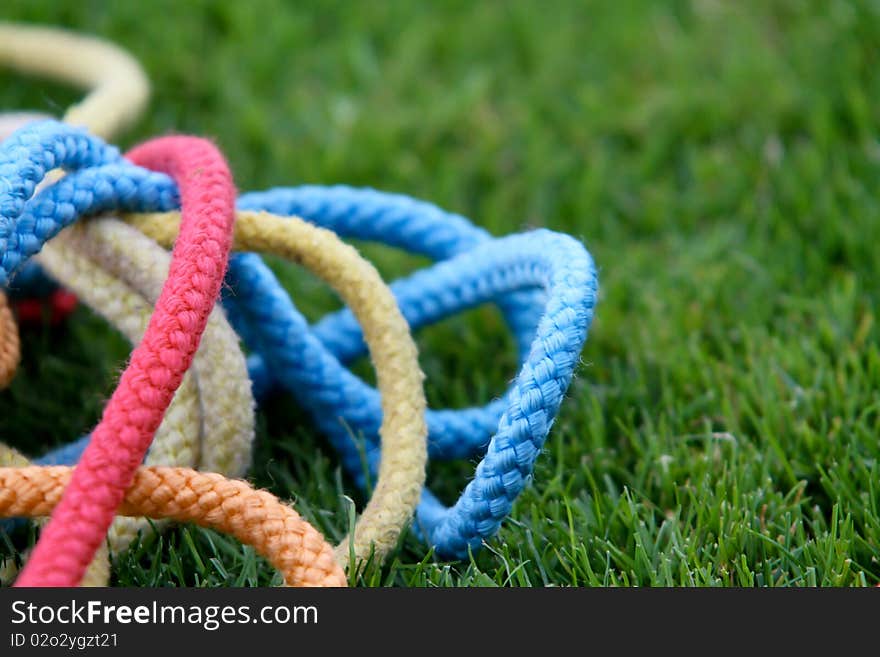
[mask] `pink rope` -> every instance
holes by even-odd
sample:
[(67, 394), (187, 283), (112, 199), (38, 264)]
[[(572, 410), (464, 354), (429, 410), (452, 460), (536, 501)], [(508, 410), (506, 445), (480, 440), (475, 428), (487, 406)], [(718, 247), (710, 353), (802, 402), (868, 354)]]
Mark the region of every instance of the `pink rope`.
[(235, 189), (229, 169), (219, 150), (210, 142), (192, 137), (176, 136), (150, 140), (126, 154), (133, 163), (171, 175), (179, 185), (182, 213), (181, 231), (174, 248), (171, 267), (142, 342), (135, 348), (115, 390), (61, 500), (41, 536), (15, 586), (77, 586), (103, 540), (116, 512), (196, 351), (225, 274), (234, 220)]

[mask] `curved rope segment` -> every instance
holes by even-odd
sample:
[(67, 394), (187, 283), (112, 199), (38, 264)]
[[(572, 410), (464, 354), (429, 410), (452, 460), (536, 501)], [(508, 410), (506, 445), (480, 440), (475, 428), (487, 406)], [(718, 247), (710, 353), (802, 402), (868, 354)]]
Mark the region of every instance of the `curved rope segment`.
[[(287, 586), (346, 586), (346, 579), (341, 567), (334, 559), (332, 548), (315, 529), (292, 509), (267, 491), (254, 489), (244, 481), (229, 479), (215, 473), (204, 473), (186, 468), (156, 467), (140, 467), (135, 472), (125, 493), (118, 513), (128, 516), (140, 516), (191, 523), (229, 534), (242, 543), (251, 545), (281, 573)], [(74, 469), (69, 467), (32, 466), (28, 467), (0, 467), (0, 517), (37, 517), (49, 515), (59, 504), (72, 479)]]
[[(81, 459), (65, 495), (42, 534), (17, 584), (24, 586), (68, 586), (77, 584), (100, 544), (136, 468), (140, 464), (170, 402), (192, 360), (219, 291), (231, 242), (234, 189), (225, 160), (211, 143), (193, 138), (168, 137), (143, 144), (128, 155), (135, 162), (168, 172), (178, 179), (184, 218), (181, 239), (175, 249), (168, 278), (142, 342), (136, 348)], [(16, 264), (38, 249), (41, 243), (16, 240), (27, 200), (47, 171), (56, 168), (75, 169), (97, 162), (118, 161), (117, 152), (93, 137), (53, 122), (46, 122), (16, 133), (0, 147), (0, 174), (10, 187), (0, 197), (0, 281), (4, 282)]]
[[(422, 375), (418, 367), (416, 350), (405, 321), (396, 307), (394, 298), (373, 267), (360, 258), (352, 247), (343, 244), (331, 233), (301, 221), (251, 213), (241, 215), (236, 234), (240, 244), (293, 259), (314, 271), (333, 286), (363, 324), (369, 347), (376, 366), (385, 420), (380, 431), (388, 454), (379, 468), (376, 489), (356, 525), (352, 541), (343, 541), (337, 551), (339, 562), (346, 563), (351, 553), (358, 562), (373, 554), (382, 557), (395, 546), (402, 529), (411, 518), (423, 483), (426, 456)], [(171, 180), (131, 165), (112, 163), (74, 172), (45, 189), (28, 204), (13, 232), (15, 244), (27, 244), (34, 250), (80, 216), (101, 209), (138, 206), (145, 203), (174, 207), (176, 191)], [(88, 237), (76, 238), (80, 231), (105, 229), (99, 221), (68, 233), (81, 249), (107, 255), (115, 250), (90, 245), (95, 241)], [(103, 183), (122, 179), (127, 183), (123, 186)], [(165, 187), (156, 189), (157, 180)], [(39, 225), (39, 236), (33, 235)]]
[(17, 326), (5, 294), (0, 290), (0, 389), (6, 388), (12, 381), (20, 359), (20, 340)]
[[(441, 556), (464, 558), (495, 533), (524, 486), (570, 382), (591, 323), (598, 289), (595, 266), (584, 246), (569, 236), (541, 230), (490, 241), (405, 279), (404, 290), (420, 290), (423, 305), (417, 315), (427, 322), (513, 293), (538, 289), (547, 301), (526, 358), (507, 398), (504, 411), (482, 447), (486, 455), (459, 501), (447, 510), (427, 490), (423, 493), (417, 516), (419, 529)], [(307, 329), (306, 322), (257, 256), (243, 254), (232, 257), (228, 277), (232, 293), (227, 297), (248, 324), (252, 344), (277, 369), (279, 380), (311, 414), (342, 455), (345, 467), (363, 486), (366, 482), (363, 451), (351, 435), (374, 436), (382, 413), (377, 392), (344, 368)], [(166, 245), (173, 241), (173, 231), (162, 226), (171, 220), (155, 215), (130, 218), (137, 226)], [(370, 442), (365, 459), (373, 474), (382, 459), (378, 444)], [(442, 454), (454, 453), (454, 446), (439, 445), (432, 436), (430, 445)]]
[(148, 100), (150, 91), (149, 82), (139, 63), (128, 53), (111, 42), (61, 29), (0, 22), (0, 62), (21, 73), (52, 78), (84, 88), (88, 92), (82, 100), (67, 110), (64, 120), (69, 124), (86, 128), (101, 138), (111, 138), (137, 118), (142, 112)]

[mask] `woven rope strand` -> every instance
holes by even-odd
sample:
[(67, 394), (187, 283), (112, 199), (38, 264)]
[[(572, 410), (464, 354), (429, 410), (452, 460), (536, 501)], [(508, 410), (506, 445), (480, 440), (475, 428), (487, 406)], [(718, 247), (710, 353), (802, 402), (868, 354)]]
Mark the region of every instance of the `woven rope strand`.
[[(469, 509), (459, 505), (448, 516), (426, 492), (419, 514), (419, 526), (440, 554), (461, 557), (494, 533), (523, 486), (569, 382), (579, 353), (586, 336), (596, 292), (595, 271), (588, 253), (574, 239), (559, 237), (532, 240), (547, 253), (528, 253), (530, 237), (519, 238), (520, 247), (510, 252), (523, 260), (511, 262), (498, 273), (494, 270), (507, 256), (504, 251), (511, 244), (502, 240), (488, 242), (431, 268), (427, 274), (410, 276), (407, 285), (425, 292), (421, 315), (425, 320), (522, 290), (543, 289), (542, 298), (547, 299), (547, 258), (572, 263), (571, 284), (550, 286), (579, 311), (572, 315), (570, 331), (557, 330), (541, 337), (559, 345), (547, 355), (548, 363), (540, 364), (539, 375), (559, 370), (556, 383), (540, 381), (539, 392), (548, 391), (547, 399), (526, 412), (535, 419), (526, 430), (498, 424), (496, 448), (515, 438), (513, 449), (531, 457), (519, 460), (519, 472), (510, 471), (510, 463), (518, 461), (506, 456), (504, 474), (509, 484), (468, 489), (478, 504)], [(327, 432), (342, 451), (346, 468), (362, 481), (364, 476), (360, 451), (349, 435), (349, 427), (372, 429), (382, 416), (369, 389), (328, 354), (318, 355), (320, 345), (305, 330), (305, 323), (276, 281), (264, 286), (258, 268), (264, 265), (254, 256), (245, 253), (232, 258), (228, 280), (235, 293), (226, 300), (243, 305), (263, 344), (256, 345), (264, 355), (271, 349), (271, 362), (286, 385), (311, 412), (321, 428)], [(78, 172), (84, 186), (93, 186), (118, 173), (110, 165)], [(510, 396), (506, 403), (517, 413), (521, 412), (522, 399)], [(133, 185), (170, 185), (167, 180), (138, 180)], [(40, 225), (51, 225), (52, 212), (33, 217)], [(371, 467), (376, 467), (379, 454), (374, 448), (368, 453)], [(526, 383), (534, 378), (524, 365), (521, 373)], [(492, 434), (482, 442), (482, 450), (491, 450)], [(554, 385), (558, 394), (549, 395)], [(523, 391), (513, 388), (521, 398)]]
[[(195, 371), (187, 374), (160, 426), (146, 459), (147, 464), (202, 466), (233, 476), (240, 476), (245, 470), (254, 433), (253, 400), (237, 337), (218, 310), (213, 313), (194, 364)], [(38, 257), (44, 261), (55, 276), (72, 288), (98, 312), (114, 324), (134, 343), (139, 341), (147, 325), (158, 290), (167, 274), (169, 256), (166, 251), (137, 232), (122, 226), (127, 238), (121, 248), (137, 254), (134, 262), (109, 263), (106, 270), (68, 246), (69, 241), (63, 235), (50, 242)], [(117, 518), (110, 529), (109, 541), (114, 553), (125, 549), (138, 529), (152, 529), (157, 524), (126, 518)], [(88, 441), (83, 439), (39, 461), (48, 464), (60, 461), (73, 454), (78, 458)], [(121, 279), (113, 278), (121, 271), (135, 283), (152, 291), (150, 295), (141, 296)], [(108, 241), (100, 231), (92, 230), (90, 244), (98, 246)]]
[[(143, 144), (128, 155), (133, 161), (166, 171), (178, 178), (185, 220), (169, 275), (143, 340), (132, 353), (131, 360), (111, 398), (63, 498), (43, 532), (28, 563), (16, 584), (23, 586), (47, 585), (54, 586), (75, 585), (81, 578), (109, 526), (135, 469), (140, 464), (166, 409), (194, 355), (218, 293), (225, 268), (233, 218), (234, 191), (230, 174), (222, 157), (212, 144), (192, 138), (170, 137)], [(27, 197), (19, 195), (34, 178), (26, 178), (24, 188), (13, 186), (12, 203)], [(9, 253), (0, 235), (0, 248), (5, 258)], [(90, 140), (86, 140), (87, 147), (96, 145)]]
[[(349, 548), (358, 561), (367, 558), (373, 550), (380, 559), (396, 545), (401, 528), (410, 520), (424, 482), (426, 457), (424, 414), (425, 402), (422, 390), (422, 374), (418, 367), (416, 346), (389, 290), (378, 295), (380, 277), (372, 266), (349, 255), (347, 266), (340, 268), (336, 252), (354, 254), (354, 249), (337, 241), (333, 234), (296, 219), (279, 217), (270, 214), (239, 211), (235, 226), (234, 241), (235, 249), (270, 253), (296, 261), (318, 273), (334, 287), (361, 323), (376, 369), (382, 408), (382, 425), (379, 431), (383, 447), (383, 457), (378, 465), (375, 489), (355, 528), (350, 547), (348, 540), (343, 540), (337, 550), (337, 558), (347, 563)], [(151, 237), (167, 245), (174, 243), (179, 219), (174, 213), (158, 216), (158, 221), (148, 229)], [(315, 385), (323, 385), (318, 374), (310, 382)]]
[[(83, 125), (103, 136), (110, 136), (130, 123), (142, 112), (149, 94), (149, 83), (137, 61), (115, 44), (64, 30), (0, 23), (0, 59), (21, 72), (48, 76), (87, 88), (86, 99), (66, 111), (65, 118), (68, 123)], [(205, 338), (205, 357), (196, 357), (196, 391), (202, 393), (205, 410), (201, 435), (211, 442), (203, 452), (206, 459), (202, 466), (235, 476), (243, 473), (249, 458), (249, 444), (253, 436), (252, 400), (246, 375), (236, 358), (241, 352), (233, 342), (237, 340), (228, 327), (219, 326), (215, 329), (209, 324)], [(167, 255), (147, 240), (119, 248), (123, 255), (127, 249), (138, 257), (140, 264), (135, 270), (132, 263), (121, 263), (127, 272), (145, 271), (134, 284), (152, 304), (167, 273)], [(195, 442), (193, 431), (171, 433), (167, 436), (161, 427), (147, 460), (167, 464), (194, 465), (198, 451), (174, 449), (175, 442)], [(58, 267), (72, 260), (78, 260), (80, 276), (103, 278), (98, 265), (82, 259), (67, 246), (67, 240), (57, 239), (42, 257), (53, 257)], [(168, 412), (167, 425), (177, 415), (182, 426), (187, 413), (201, 413), (200, 404), (186, 402), (194, 396), (183, 394), (194, 386), (184, 385)], [(116, 296), (102, 295), (107, 304), (141, 306), (137, 299), (126, 299), (131, 292), (123, 285), (116, 285)], [(99, 313), (124, 321), (132, 314), (104, 312), (93, 304)], [(120, 550), (124, 541), (111, 532), (111, 540)], [(146, 308), (135, 321), (146, 326)], [(108, 272), (120, 274), (120, 266), (108, 264)], [(5, 129), (14, 130), (13, 115), (4, 124)], [(32, 118), (25, 114), (18, 118), (19, 124)], [(64, 455), (63, 451), (48, 460), (60, 460)], [(87, 442), (83, 441), (75, 453), (79, 455)], [(222, 318), (214, 318), (214, 324), (226, 324)], [(107, 240), (95, 235), (96, 244)], [(84, 281), (82, 287), (96, 282)]]
[[(334, 558), (332, 548), (317, 531), (291, 508), (266, 491), (255, 490), (244, 481), (228, 479), (216, 473), (203, 473), (186, 468), (140, 467), (135, 471), (119, 509), (120, 514), (188, 522), (230, 534), (242, 543), (251, 545), (282, 573), (285, 583), (290, 586), (346, 586), (345, 574)], [(48, 515), (57, 507), (72, 479), (73, 468), (58, 466), (32, 466), (19, 468), (0, 467), (0, 516), (10, 517), (25, 516), (36, 517)]]
[[(250, 461), (250, 450), (254, 435), (254, 405), (248, 382), (244, 359), (236, 337), (218, 308), (212, 312), (201, 344), (184, 382), (190, 381), (189, 397), (182, 401), (183, 385), (178, 390), (145, 459), (145, 465), (175, 465), (197, 467), (235, 477), (243, 475)], [(135, 344), (140, 341), (146, 329), (158, 292), (145, 298), (107, 273), (124, 271), (131, 278), (145, 277), (149, 282), (162, 281), (167, 274), (169, 257), (166, 251), (156, 252), (157, 246), (138, 232), (118, 222), (115, 229), (103, 225), (113, 220), (98, 219), (85, 226), (72, 227), (45, 245), (38, 258), (51, 274), (63, 281), (84, 300), (118, 326), (133, 325), (126, 335)], [(142, 255), (142, 262), (121, 261), (103, 268), (86, 257), (88, 250), (78, 245), (87, 240), (94, 249), (105, 249), (111, 254), (108, 237), (126, 241), (125, 250)], [(127, 518), (114, 520), (109, 537), (112, 552), (117, 553), (125, 549), (139, 531), (150, 529), (150, 523)], [(136, 308), (121, 302), (140, 300)]]
[[(486, 455), (458, 502), (448, 510), (426, 490), (418, 510), (418, 527), (440, 556), (464, 558), (495, 533), (530, 475), (572, 377), (591, 322), (598, 289), (595, 267), (585, 248), (572, 237), (542, 230), (486, 242), (465, 253), (413, 275), (406, 283), (421, 290), (427, 305), (437, 298), (452, 298), (457, 309), (472, 307), (515, 291), (541, 289), (547, 305), (534, 333), (534, 341), (507, 398), (507, 406), (486, 449)], [(244, 255), (231, 258), (229, 280), (254, 320), (252, 326), (262, 331), (257, 344), (267, 360), (279, 367), (281, 380), (300, 400), (343, 453), (343, 464), (363, 483), (362, 454), (346, 427), (360, 427), (382, 413), (373, 411), (372, 390), (330, 357), (320, 358), (321, 347), (302, 338), (300, 346), (282, 337), (290, 334), (291, 305), (273, 290), (260, 290), (242, 279), (254, 270), (237, 266)], [(161, 243), (170, 244), (173, 238), (173, 214), (126, 217)], [(368, 452), (368, 462), (374, 472), (381, 460), (378, 448)], [(311, 372), (295, 367), (294, 363), (315, 362)], [(250, 214), (238, 211), (239, 223)], [(333, 397), (322, 398), (323, 390)], [(345, 418), (345, 426), (337, 418)]]
[[(376, 492), (356, 525), (352, 545), (356, 560), (365, 559), (374, 549), (376, 556), (382, 556), (395, 545), (403, 525), (410, 519), (424, 476), (425, 444), (423, 416), (424, 401), (415, 348), (405, 323), (394, 303), (393, 296), (370, 265), (360, 259), (352, 248), (341, 244), (332, 234), (305, 223), (281, 218), (265, 218), (250, 239), (252, 245), (269, 248), (301, 262), (335, 285), (345, 300), (358, 310), (368, 335), (372, 335), (374, 357), (383, 398), (389, 404), (387, 437), (390, 445), (387, 473), (381, 474)], [(124, 204), (137, 207), (141, 198), (173, 207), (176, 201), (173, 185), (168, 179), (130, 165), (111, 164), (74, 172), (47, 188), (28, 204), (13, 232), (11, 240), (31, 253), (80, 214)], [(343, 563), (349, 555), (349, 546), (344, 542), (338, 556)], [(156, 184), (160, 179), (172, 185), (171, 190), (156, 190)], [(277, 245), (259, 243), (260, 239), (274, 241)], [(107, 185), (103, 180), (112, 180), (116, 185)]]
[[(243, 476), (250, 463), (250, 452), (254, 434), (254, 403), (238, 337), (226, 321), (222, 309), (216, 307), (209, 318), (207, 329), (193, 363), (193, 368), (199, 387), (201, 427), (196, 436), (201, 435), (198, 463), (200, 468), (235, 477)], [(108, 272), (127, 285), (144, 300), (144, 308), (140, 310), (140, 322), (143, 326), (160, 294), (162, 281), (167, 278), (170, 262), (168, 253), (138, 231), (112, 218), (98, 218), (83, 224), (72, 226), (44, 246), (37, 259), (82, 297), (88, 299), (89, 290), (99, 290), (106, 285), (100, 281), (101, 272)], [(154, 461), (155, 465), (173, 465), (172, 461)], [(78, 257), (81, 262), (75, 270), (70, 264)], [(124, 321), (123, 316), (117, 316), (117, 321)]]
[(6, 295), (0, 290), (0, 389), (7, 387), (13, 378), (20, 359), (20, 343), (17, 325), (10, 309)]
[[(553, 369), (542, 363), (538, 378), (541, 392), (547, 389), (547, 400), (539, 402), (535, 408), (526, 408), (528, 416), (536, 418), (527, 431), (503, 426), (499, 427), (499, 438), (494, 449), (510, 440), (506, 435), (511, 434), (515, 438), (513, 448), (525, 455), (519, 459), (520, 473), (509, 469), (509, 464), (517, 459), (499, 459), (493, 450), (493, 441), (488, 441), (490, 463), (497, 460), (508, 466), (502, 475), (508, 479), (504, 485), (493, 484), (479, 491), (473, 487), (466, 490), (465, 501), (472, 495), (478, 504), (464, 514), (460, 505), (447, 515), (427, 496), (419, 515), (419, 524), (425, 534), (430, 535), (436, 527), (444, 527), (436, 533), (439, 539), (432, 542), (441, 554), (445, 550), (459, 556), (478, 546), (479, 542), (490, 535), (496, 530), (501, 518), (509, 511), (513, 499), (522, 487), (558, 408), (558, 403), (568, 384), (577, 357), (565, 359), (570, 344), (575, 346), (573, 350), (578, 353), (586, 336), (586, 329), (592, 316), (592, 306), (595, 300), (595, 273), (587, 254), (573, 252), (575, 262), (586, 263), (584, 270), (588, 275), (581, 277), (583, 285), (579, 288), (575, 287), (570, 305), (580, 305), (589, 309), (585, 322), (580, 322), (578, 312), (574, 316), (572, 335), (560, 334), (561, 343), (564, 348), (549, 355), (550, 365), (554, 365), (554, 358), (559, 358), (561, 373), (556, 383), (558, 394), (554, 396), (549, 382), (540, 383), (540, 376)], [(517, 263), (511, 263), (513, 273), (493, 275), (491, 271), (483, 270), (481, 276), (482, 283), (465, 284), (492, 293), (485, 296), (504, 295), (514, 289), (522, 288), (547, 287), (546, 283), (533, 277), (527, 280), (518, 275), (516, 271), (534, 272), (542, 268), (533, 262), (523, 262), (521, 267), (516, 268)], [(455, 297), (469, 298), (474, 294), (461, 294), (471, 289), (466, 287), (458, 294), (447, 292), (439, 307), (449, 308), (460, 302)], [(252, 312), (257, 320), (265, 320), (268, 309), (261, 307)], [(297, 384), (306, 390), (300, 394), (308, 394), (311, 388), (300, 380)], [(515, 411), (522, 412), (522, 401), (517, 399)], [(435, 270), (439, 272), (447, 271), (447, 278), (452, 268), (443, 269), (441, 264)], [(483, 256), (489, 255), (496, 258), (505, 254), (483, 252)], [(234, 298), (251, 299), (253, 295), (241, 294)], [(524, 366), (523, 372), (528, 386), (530, 376)], [(344, 394), (343, 398), (348, 402), (358, 398)], [(273, 340), (275, 348), (279, 348), (283, 341)], [(235, 258), (233, 262), (240, 262), (245, 256)], [(425, 312), (426, 318), (437, 312)], [(356, 414), (359, 409), (354, 407), (351, 413)], [(456, 260), (456, 266), (460, 266), (463, 261)], [(555, 286), (564, 292), (565, 286)], [(532, 442), (532, 448), (527, 448), (527, 442)], [(285, 372), (289, 372), (290, 368), (285, 367)], [(378, 413), (370, 413), (371, 418)], [(275, 363), (283, 361), (276, 358)], [(438, 286), (442, 294), (442, 286)]]

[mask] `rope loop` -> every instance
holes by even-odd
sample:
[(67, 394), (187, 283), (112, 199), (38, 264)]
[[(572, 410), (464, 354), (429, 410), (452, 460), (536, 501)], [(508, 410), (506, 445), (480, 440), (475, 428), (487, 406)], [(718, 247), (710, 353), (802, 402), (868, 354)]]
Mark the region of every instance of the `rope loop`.
[[(402, 197), (369, 190), (306, 187), (244, 195), (238, 207), (301, 215), (308, 220), (354, 238), (378, 239), (444, 260), (391, 285), (401, 311), (413, 330), (470, 307), (493, 301), (504, 304), (509, 322), (514, 327), (523, 355), (518, 376), (504, 397), (483, 408), (430, 411), (427, 415), (430, 455), (434, 458), (485, 457), (458, 504), (447, 510), (427, 491), (423, 492), (417, 515), (417, 529), (442, 557), (462, 558), (494, 534), (527, 480), (569, 384), (591, 322), (597, 291), (596, 269), (586, 249), (573, 238), (544, 230), (496, 239), (486, 237), (464, 219)], [(291, 392), (341, 453), (345, 467), (362, 486), (381, 464), (380, 429), (383, 420), (382, 397), (340, 363), (359, 354), (362, 338), (348, 310), (327, 317), (312, 329), (258, 255), (243, 253), (231, 257), (224, 300), (231, 322), (258, 358), (251, 358), (249, 369), (259, 391), (275, 381)], [(44, 203), (31, 204), (32, 222), (57, 233), (66, 221), (54, 210), (57, 204), (82, 198), (74, 212), (92, 211), (102, 203), (88, 196), (88, 190), (109, 188), (123, 173), (119, 165), (111, 162), (76, 172), (52, 186)], [(175, 203), (175, 185), (165, 177), (128, 168), (124, 177), (130, 193), (112, 204), (137, 211), (138, 199), (151, 196), (154, 211), (168, 211)], [(142, 230), (167, 244), (173, 240), (155, 215), (129, 218)], [(364, 437), (369, 471), (364, 471), (364, 451), (352, 435)], [(87, 190), (81, 196), (72, 192), (81, 187)]]
[[(427, 489), (423, 492), (417, 514), (417, 529), (441, 558), (465, 558), (495, 533), (527, 480), (570, 383), (589, 330), (598, 293), (598, 279), (593, 260), (583, 245), (572, 237), (546, 230), (493, 239), (463, 218), (423, 202), (370, 189), (310, 186), (244, 194), (237, 207), (298, 216), (348, 237), (377, 241), (442, 261), (391, 284), (398, 304), (412, 331), (467, 309), (495, 301), (502, 309), (520, 346), (521, 362), (517, 378), (501, 398), (479, 408), (427, 410), (429, 458), (440, 460), (484, 457), (473, 480), (453, 507), (447, 510)], [(224, 302), (233, 325), (253, 352), (248, 365), (258, 395), (279, 384), (295, 397), (340, 452), (344, 467), (364, 487), (381, 461), (378, 433), (383, 414), (378, 393), (342, 365), (363, 353), (362, 335), (349, 309), (333, 313), (310, 328), (267, 266), (254, 254), (235, 254), (231, 259)], [(167, 244), (156, 215), (127, 218), (144, 231)], [(363, 436), (364, 447), (352, 436)]]
[[(181, 203), (185, 217), (180, 242), (174, 250), (170, 272), (142, 341), (134, 350), (130, 360), (59, 505), (54, 512), (16, 585), (72, 586), (78, 582), (99, 547), (128, 486), (194, 356), (221, 285), (231, 241), (235, 191), (224, 159), (211, 143), (191, 137), (168, 137), (147, 142), (128, 154), (132, 160), (167, 172), (179, 179)], [(0, 146), (0, 178), (5, 182), (0, 198), (0, 281), (7, 282), (9, 274), (48, 239), (40, 225), (29, 224), (25, 206), (37, 183), (52, 169), (78, 170), (86, 166), (114, 162), (116, 167), (123, 166), (118, 151), (86, 133), (49, 120), (18, 131)], [(126, 195), (125, 177), (114, 179), (115, 194)], [(108, 197), (107, 188), (90, 188), (91, 195), (99, 199)]]
[[(243, 217), (236, 238), (249, 248), (271, 251), (302, 263), (330, 282), (362, 321), (376, 369), (387, 421), (381, 433), (386, 437), (388, 457), (381, 464), (376, 489), (355, 527), (354, 537), (338, 546), (335, 557), (344, 565), (352, 554), (359, 563), (373, 554), (382, 557), (396, 545), (401, 530), (411, 518), (423, 483), (426, 457), (422, 376), (418, 366), (416, 350), (405, 321), (396, 308), (394, 298), (373, 267), (361, 259), (353, 248), (340, 243), (332, 233), (298, 220), (259, 215)], [(28, 202), (10, 231), (10, 244), (17, 246), (21, 257), (9, 259), (10, 269), (38, 251), (46, 241), (55, 237), (66, 240), (70, 253), (84, 253), (101, 261), (117, 259), (117, 270), (126, 270), (121, 264), (132, 260), (132, 251), (96, 240), (110, 231), (104, 219), (58, 234), (80, 216), (115, 209), (171, 209), (177, 205), (178, 191), (172, 179), (109, 157), (94, 157), (95, 167), (78, 169), (49, 186)], [(97, 429), (81, 458), (77, 473), (97, 437)], [(60, 269), (70, 264), (55, 258), (54, 267)], [(186, 235), (182, 233), (174, 249), (178, 253)], [(54, 241), (40, 255), (45, 261)], [(116, 245), (129, 242), (121, 233)], [(43, 129), (39, 124), (23, 130)], [(63, 456), (70, 456), (76, 450), (67, 450)], [(132, 227), (118, 226), (130, 232)]]
[[(522, 306), (520, 317), (535, 316), (531, 303), (544, 298), (544, 310), (533, 328), (522, 326), (520, 331), (534, 335), (517, 377), (504, 397), (484, 408), (427, 412), (430, 457), (438, 459), (485, 456), (458, 502), (448, 510), (426, 489), (417, 512), (417, 528), (441, 558), (465, 558), (495, 533), (527, 481), (572, 378), (591, 323), (598, 292), (598, 280), (593, 260), (582, 244), (569, 236), (546, 230), (537, 231), (485, 241), (460, 254), (399, 281), (392, 286), (400, 306), (413, 329), (463, 310), (516, 295), (530, 305)], [(227, 277), (231, 291), (225, 298), (233, 325), (268, 366), (269, 375), (297, 398), (341, 453), (344, 466), (360, 485), (367, 485), (363, 449), (351, 435), (365, 437), (366, 460), (372, 476), (381, 460), (377, 430), (382, 414), (377, 392), (343, 366), (326, 345), (344, 345), (346, 335), (330, 333), (326, 344), (313, 333), (266, 266), (256, 256), (233, 255)], [(134, 220), (143, 231), (158, 236), (150, 227), (153, 220)], [(330, 321), (346, 322), (345, 314), (338, 314)], [(303, 336), (293, 341), (283, 336)]]

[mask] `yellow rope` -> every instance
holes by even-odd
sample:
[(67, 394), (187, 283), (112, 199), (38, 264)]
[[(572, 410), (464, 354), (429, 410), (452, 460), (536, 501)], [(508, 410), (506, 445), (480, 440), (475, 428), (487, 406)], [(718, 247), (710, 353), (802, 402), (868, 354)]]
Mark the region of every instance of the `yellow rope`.
[(111, 138), (135, 120), (143, 111), (149, 96), (149, 82), (139, 63), (129, 54), (115, 45), (104, 40), (59, 29), (0, 22), (0, 61), (22, 73), (53, 78), (89, 90), (84, 99), (68, 109), (64, 117), (66, 122), (87, 128), (91, 132), (104, 138)]
[[(253, 403), (244, 358), (234, 332), (217, 310), (206, 331), (192, 370), (185, 378), (160, 427), (147, 458), (148, 464), (199, 466), (202, 438), (226, 442), (218, 452), (225, 463), (217, 464), (208, 459), (210, 465), (231, 476), (240, 476), (246, 468), (249, 448), (254, 432)], [(110, 42), (57, 29), (0, 23), (0, 61), (23, 73), (52, 77), (88, 89), (87, 97), (66, 111), (64, 121), (81, 127), (108, 139), (140, 115), (149, 96), (149, 83), (138, 62), (127, 53)], [(120, 329), (132, 342), (139, 342), (152, 310), (149, 295), (124, 279), (119, 270), (125, 266), (103, 267), (69, 247), (62, 235), (48, 243), (39, 259), (47, 269)], [(131, 250), (141, 249), (138, 270), (128, 270), (144, 288), (159, 289), (167, 273), (168, 254), (147, 239), (127, 247)], [(140, 530), (150, 526), (144, 519), (118, 518), (110, 529), (109, 541), (114, 553), (123, 550)], [(108, 548), (101, 547), (83, 582), (104, 585), (109, 581)], [(203, 389), (215, 399), (229, 398), (230, 403), (240, 402), (235, 411), (210, 415), (203, 413), (204, 396), (198, 382), (201, 373)], [(59, 178), (62, 172), (55, 172), (51, 179)], [(22, 115), (19, 120), (25, 122), (31, 117)]]
[[(418, 365), (416, 347), (392, 294), (373, 266), (359, 256), (354, 248), (339, 241), (335, 234), (293, 217), (280, 217), (266, 213), (239, 211), (235, 222), (234, 249), (274, 254), (302, 264), (333, 286), (361, 323), (374, 365), (381, 394), (383, 419), (380, 431), (383, 447), (377, 483), (372, 496), (355, 527), (353, 537), (342, 542), (336, 549), (337, 559), (347, 564), (350, 550), (357, 562), (367, 558), (373, 549), (378, 558), (383, 558), (396, 544), (403, 526), (411, 519), (424, 483), (427, 454), (423, 376)], [(177, 233), (180, 218), (179, 213), (127, 215), (125, 219), (165, 246), (171, 246)]]
[[(383, 453), (376, 485), (371, 498), (357, 522), (352, 536), (344, 539), (336, 549), (336, 559), (345, 566), (352, 554), (357, 564), (373, 555), (380, 559), (395, 547), (401, 532), (411, 518), (424, 483), (427, 454), (423, 376), (418, 365), (416, 347), (393, 296), (373, 266), (361, 258), (354, 248), (341, 242), (333, 233), (293, 217), (285, 218), (266, 213), (238, 212), (235, 228), (235, 249), (273, 253), (301, 264), (332, 285), (360, 321), (375, 366), (382, 401), (383, 421), (381, 429)], [(132, 224), (166, 246), (171, 246), (176, 236), (180, 218), (179, 213), (126, 215)], [(96, 240), (102, 231), (101, 223), (112, 221), (106, 219), (72, 226), (66, 230), (72, 243), (81, 245)]]
[[(294, 218), (281, 218), (263, 213), (239, 213), (236, 234), (237, 248), (274, 253), (301, 263), (331, 284), (359, 318), (373, 359), (382, 396), (383, 420), (381, 432), (383, 453), (376, 487), (352, 534), (335, 549), (338, 562), (347, 566), (350, 554), (359, 562), (373, 554), (380, 559), (395, 546), (402, 529), (411, 518), (424, 482), (426, 455), (425, 399), (415, 345), (393, 296), (374, 268), (333, 234)], [(65, 120), (108, 138), (138, 115), (147, 100), (148, 81), (135, 60), (110, 43), (58, 30), (0, 24), (0, 59), (22, 72), (50, 76), (92, 89), (85, 99), (66, 113)], [(84, 298), (104, 296), (100, 310), (133, 334), (136, 325), (141, 332), (146, 300), (153, 298), (164, 277), (157, 265), (152, 274), (132, 280), (126, 267), (149, 258), (134, 246), (137, 240), (109, 219), (70, 228), (45, 247), (40, 261)], [(166, 245), (173, 242), (180, 216), (172, 214), (130, 217), (137, 226)], [(186, 449), (180, 441), (177, 455)], [(198, 366), (194, 378), (200, 379)]]

